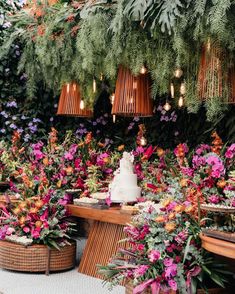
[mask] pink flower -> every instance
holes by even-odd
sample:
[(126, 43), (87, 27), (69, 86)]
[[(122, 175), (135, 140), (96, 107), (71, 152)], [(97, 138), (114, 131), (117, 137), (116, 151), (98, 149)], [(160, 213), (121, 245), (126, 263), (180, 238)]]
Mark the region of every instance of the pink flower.
[(167, 267), (172, 265), (173, 263), (173, 259), (171, 258), (165, 258), (163, 262), (164, 265), (167, 266)]
[(155, 261), (159, 260), (159, 259), (161, 255), (159, 251), (157, 250), (151, 250), (148, 256), (148, 257), (150, 261), (150, 262), (154, 263)]
[(229, 147), (228, 148), (225, 154), (225, 157), (229, 159), (232, 159), (235, 155), (235, 143), (233, 144)]
[(40, 234), (41, 228), (36, 228), (31, 230), (31, 235), (34, 239), (38, 239), (40, 236)]
[(136, 269), (134, 270), (134, 274), (136, 278), (143, 276), (149, 268), (149, 266), (147, 265), (141, 265)]
[(209, 195), (208, 199), (210, 203), (217, 204), (220, 202), (220, 197), (217, 195), (214, 194), (210, 196)]
[(23, 228), (23, 230), (25, 233), (29, 233), (30, 232), (30, 228), (26, 226)]
[(177, 282), (176, 284), (175, 280), (171, 279), (168, 281), (168, 284), (173, 291), (176, 291), (177, 289)]
[(139, 251), (143, 251), (145, 247), (144, 244), (138, 244), (137, 247), (138, 252)]
[(210, 151), (211, 149), (211, 147), (209, 145), (205, 144), (201, 144), (200, 146), (199, 144), (199, 148), (198, 146), (195, 152), (197, 155), (203, 155), (201, 154), (207, 151)]
[(73, 158), (74, 158), (72, 153), (68, 152), (65, 152), (64, 157), (66, 160), (73, 160)]
[(165, 276), (168, 278), (176, 276), (177, 272), (177, 265), (175, 264), (173, 264), (169, 266), (165, 269)]
[(214, 155), (210, 155), (206, 160), (206, 163), (210, 165), (212, 169), (211, 176), (215, 178), (219, 178), (225, 174), (225, 169), (224, 165), (222, 161), (219, 157)]

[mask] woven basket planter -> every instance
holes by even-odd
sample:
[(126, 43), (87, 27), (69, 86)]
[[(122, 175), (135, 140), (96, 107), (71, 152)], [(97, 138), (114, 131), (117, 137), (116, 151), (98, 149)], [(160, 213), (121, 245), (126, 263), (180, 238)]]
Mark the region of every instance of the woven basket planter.
[(50, 249), (45, 245), (37, 245), (37, 244), (26, 247), (22, 245), (6, 241), (0, 241), (0, 268), (17, 271), (30, 272), (44, 272), (48, 275), (50, 271), (59, 271), (71, 269), (75, 266), (76, 250), (76, 243), (74, 242), (70, 245), (65, 246), (60, 250), (54, 249)]

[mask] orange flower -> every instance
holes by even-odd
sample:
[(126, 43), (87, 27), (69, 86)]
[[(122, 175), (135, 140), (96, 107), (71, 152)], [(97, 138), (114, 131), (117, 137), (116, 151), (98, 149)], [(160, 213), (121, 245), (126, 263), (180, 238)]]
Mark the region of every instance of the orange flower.
[(183, 187), (187, 187), (188, 184), (187, 179), (183, 178), (180, 180), (180, 186)]
[(67, 175), (72, 175), (73, 171), (73, 167), (70, 166), (65, 169)]
[(35, 202), (35, 207), (40, 209), (43, 205), (44, 204), (42, 200), (39, 200)]
[(21, 216), (19, 220), (19, 224), (22, 225), (24, 225), (26, 220), (26, 217), (25, 216)]
[(164, 200), (162, 203), (163, 208), (164, 207), (168, 206), (171, 202), (171, 200), (169, 199)]
[(226, 185), (227, 184), (225, 180), (224, 179), (217, 182), (217, 187), (223, 189)]
[(48, 157), (44, 157), (46, 158), (43, 158), (43, 163), (46, 167), (47, 165), (48, 167), (49, 161)]
[(19, 207), (15, 207), (17, 208), (13, 209), (13, 213), (17, 215), (18, 214), (22, 211), (21, 210)]
[(102, 148), (106, 145), (105, 144), (101, 142), (98, 142), (98, 146)]
[(185, 206), (183, 205), (176, 205), (174, 209), (174, 210), (176, 213), (183, 212), (185, 208)]
[(157, 217), (156, 217), (155, 221), (159, 223), (165, 222), (165, 218), (163, 216), (159, 216)]
[(168, 216), (168, 219), (171, 220), (175, 218), (175, 213), (171, 212)]
[(125, 146), (124, 144), (120, 145), (119, 145), (117, 149), (119, 150), (117, 151), (121, 151), (124, 150)]
[(166, 224), (164, 228), (165, 228), (165, 230), (169, 233), (174, 231), (176, 227), (176, 224), (174, 222), (170, 222)]
[(105, 163), (109, 163), (109, 159), (110, 158), (106, 157), (104, 158), (103, 159), (103, 160)]
[(162, 157), (165, 153), (165, 152), (162, 148), (158, 147), (156, 151), (157, 155), (160, 157)]
[(24, 200), (23, 202), (20, 202), (19, 205), (20, 208), (23, 209), (27, 206), (27, 204)]
[(186, 213), (189, 213), (193, 211), (193, 206), (189, 205), (191, 206), (186, 207), (185, 210)]
[(42, 221), (39, 221), (39, 220), (35, 222), (35, 227), (40, 228), (42, 225)]
[(56, 185), (58, 187), (56, 188), (61, 188), (62, 182), (63, 181), (59, 180)]
[(31, 207), (29, 212), (32, 213), (36, 214), (38, 212), (38, 208), (34, 207)]

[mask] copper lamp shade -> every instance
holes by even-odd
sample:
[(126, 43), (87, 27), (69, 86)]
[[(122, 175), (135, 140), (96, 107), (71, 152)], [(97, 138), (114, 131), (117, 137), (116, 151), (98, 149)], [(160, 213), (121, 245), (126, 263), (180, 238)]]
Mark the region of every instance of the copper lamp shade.
[(116, 115), (129, 116), (138, 116), (147, 117), (153, 115), (153, 102), (151, 98), (151, 83), (149, 75), (146, 73), (135, 76), (132, 74), (130, 70), (120, 66), (116, 83), (116, 88), (114, 101), (112, 110), (112, 114)]
[(84, 104), (84, 102), (81, 97), (80, 87), (79, 86), (76, 82), (71, 82), (73, 83), (68, 83), (64, 85), (63, 85), (59, 101), (57, 115), (73, 116), (82, 117), (90, 117), (92, 116), (92, 112), (91, 110), (86, 108)]
[(205, 100), (210, 99), (214, 97), (220, 97), (227, 96), (227, 99), (224, 99), (223, 103), (235, 103), (235, 68), (234, 64), (230, 69), (227, 60), (228, 58), (225, 50), (221, 48), (220, 44), (216, 41), (212, 42), (209, 40), (202, 48), (200, 63), (198, 78), (198, 93), (201, 100)]

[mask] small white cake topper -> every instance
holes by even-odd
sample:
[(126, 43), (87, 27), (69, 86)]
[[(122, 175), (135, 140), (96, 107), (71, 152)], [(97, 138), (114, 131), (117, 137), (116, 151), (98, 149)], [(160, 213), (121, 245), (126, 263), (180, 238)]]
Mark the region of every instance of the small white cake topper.
[(124, 152), (123, 155), (122, 159), (120, 161), (120, 172), (124, 174), (128, 174), (133, 173), (133, 166), (134, 158), (133, 154), (126, 152)]

